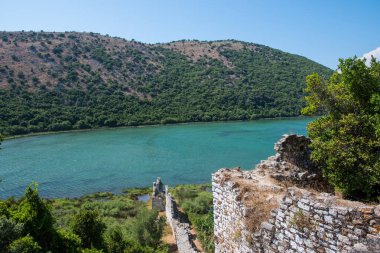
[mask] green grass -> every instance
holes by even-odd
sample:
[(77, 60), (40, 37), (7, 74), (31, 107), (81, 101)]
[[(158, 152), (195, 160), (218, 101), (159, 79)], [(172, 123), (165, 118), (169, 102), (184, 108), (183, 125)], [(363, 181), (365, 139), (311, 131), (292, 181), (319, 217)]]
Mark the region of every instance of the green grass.
[(140, 195), (148, 194), (149, 190), (148, 188), (140, 188), (138, 189), (128, 189), (122, 194), (118, 195), (107, 192), (87, 195), (79, 198), (69, 199), (55, 199), (51, 200), (52, 212), (57, 221), (56, 224), (58, 228), (66, 229), (70, 229), (70, 221), (74, 215), (78, 214), (80, 209), (97, 210), (102, 217), (107, 226), (107, 230), (117, 226), (121, 226), (126, 234), (128, 225), (137, 215), (147, 208), (145, 202), (137, 201), (137, 197)]

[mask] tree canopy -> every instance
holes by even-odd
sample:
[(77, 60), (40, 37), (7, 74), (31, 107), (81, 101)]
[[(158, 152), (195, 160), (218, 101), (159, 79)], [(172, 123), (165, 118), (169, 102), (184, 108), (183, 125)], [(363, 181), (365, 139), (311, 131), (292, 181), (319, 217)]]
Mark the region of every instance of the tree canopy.
[(320, 114), (324, 115), (308, 125), (308, 133), (312, 140), (311, 146), (312, 150), (311, 158), (323, 169), (325, 175), (333, 186), (348, 198), (366, 200), (379, 200), (380, 194), (380, 63), (373, 58), (367, 66), (365, 59), (353, 58), (340, 60), (339, 69), (327, 80), (317, 74), (307, 76), (307, 106), (301, 111), (305, 114)]
[[(55, 199), (45, 200), (39, 196), (37, 184), (31, 184), (26, 190), (24, 196), (19, 199), (11, 198), (7, 200), (0, 200), (0, 253), (32, 253), (36, 252), (67, 253), (93, 252), (114, 253), (140, 253), (167, 252), (167, 247), (161, 240), (165, 224), (164, 218), (158, 216), (158, 212), (148, 210), (145, 203), (135, 200), (136, 196), (128, 193), (123, 195), (115, 195), (111, 193), (98, 193), (75, 199)], [(141, 192), (146, 190), (138, 190), (134, 192)]]
[(98, 211), (86, 210), (82, 210), (73, 218), (73, 232), (78, 235), (82, 241), (82, 245), (87, 248), (100, 248), (104, 242), (102, 237), (105, 230), (106, 226), (99, 215)]

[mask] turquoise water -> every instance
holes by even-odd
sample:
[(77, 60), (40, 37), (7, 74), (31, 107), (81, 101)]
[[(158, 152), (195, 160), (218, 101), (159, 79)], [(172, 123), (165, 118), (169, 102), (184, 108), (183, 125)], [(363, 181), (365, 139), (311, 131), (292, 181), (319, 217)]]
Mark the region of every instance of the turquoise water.
[(210, 182), (211, 174), (223, 167), (234, 167), (239, 166), (243, 169), (250, 169), (261, 160), (265, 159), (274, 153), (273, 147), (275, 142), (285, 133), (306, 134), (305, 125), (313, 119), (307, 118), (291, 119), (262, 120), (245, 122), (211, 123), (157, 126), (136, 128), (126, 128), (66, 133), (22, 138), (3, 142), (0, 154), (0, 198), (22, 195), (27, 185), (33, 181), (39, 182), (39, 192), (46, 197), (75, 197), (90, 193), (101, 191), (120, 192), (122, 188), (133, 187), (150, 186), (157, 176), (162, 177), (163, 182), (168, 185)]

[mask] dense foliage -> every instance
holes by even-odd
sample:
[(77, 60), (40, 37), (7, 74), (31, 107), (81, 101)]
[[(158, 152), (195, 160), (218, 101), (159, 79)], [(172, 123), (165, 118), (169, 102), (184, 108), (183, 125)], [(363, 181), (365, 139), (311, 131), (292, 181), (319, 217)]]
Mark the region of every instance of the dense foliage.
[(0, 44), (4, 53), (0, 68), (0, 131), (7, 135), (17, 135), (35, 132), (106, 127), (126, 126), (196, 121), (237, 120), (246, 120), (267, 117), (298, 116), (303, 105), (303, 90), (306, 75), (315, 71), (325, 77), (331, 74), (329, 69), (305, 58), (261, 45), (230, 40), (213, 42), (185, 41), (152, 45), (89, 33), (46, 33), (24, 32), (14, 33), (0, 32), (3, 39)]
[(173, 195), (187, 216), (189, 220), (194, 227), (197, 232), (197, 236), (202, 244), (203, 248), (205, 252), (210, 253), (214, 252), (214, 237), (213, 208), (213, 201), (210, 185), (181, 185), (174, 188)]
[(354, 58), (340, 60), (339, 71), (335, 72), (328, 81), (316, 74), (311, 75), (307, 77), (307, 106), (302, 112), (306, 114), (321, 112), (326, 114), (308, 125), (308, 132), (312, 140), (312, 158), (318, 165), (322, 167), (326, 176), (333, 185), (347, 197), (355, 199), (380, 201), (380, 63), (373, 59), (367, 67), (365, 60)]
[(157, 218), (158, 212), (157, 210), (149, 212), (147, 210), (143, 210), (143, 211), (139, 213), (134, 221), (130, 226), (132, 232), (132, 236), (140, 245), (144, 246), (148, 246), (156, 249), (159, 247), (161, 238), (166, 224), (164, 217)]
[(38, 243), (34, 241), (33, 237), (32, 237), (29, 235), (27, 235), (27, 236), (19, 238), (12, 242), (9, 246), (9, 253), (40, 253), (42, 249), (38, 244)]
[(103, 240), (102, 236), (106, 227), (104, 223), (96, 210), (81, 210), (78, 214), (74, 216), (72, 229), (74, 233), (80, 237), (82, 241), (82, 245), (86, 248), (101, 248), (102, 244), (103, 244)]
[(144, 203), (136, 201), (133, 194), (114, 195), (110, 193), (102, 193), (86, 196), (76, 199), (67, 199), (45, 200), (41, 199), (38, 194), (37, 185), (34, 184), (28, 187), (23, 197), (18, 200), (12, 198), (5, 201), (0, 201), (0, 253), (49, 252), (69, 253), (90, 252), (117, 253), (142, 253), (167, 252), (167, 248), (161, 241), (165, 222), (164, 218), (159, 218), (156, 211), (149, 211)]

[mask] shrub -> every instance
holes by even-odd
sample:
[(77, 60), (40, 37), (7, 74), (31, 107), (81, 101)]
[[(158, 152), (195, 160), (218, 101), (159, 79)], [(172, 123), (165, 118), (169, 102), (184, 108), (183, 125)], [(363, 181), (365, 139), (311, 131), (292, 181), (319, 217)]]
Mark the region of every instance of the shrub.
[(57, 237), (55, 244), (55, 252), (75, 253), (76, 253), (80, 252), (80, 248), (82, 243), (80, 238), (78, 235), (68, 232), (64, 230), (58, 230), (57, 233), (56, 237)]
[(39, 253), (42, 249), (38, 244), (38, 243), (34, 241), (33, 236), (32, 238), (29, 234), (28, 236), (23, 237), (16, 240), (11, 243), (9, 247), (9, 253)]
[(23, 229), (23, 225), (21, 224), (17, 224), (15, 221), (4, 216), (0, 216), (0, 249), (4, 249), (13, 241), (20, 237), (22, 233)]
[(197, 235), (202, 244), (203, 248), (206, 252), (214, 252), (214, 226), (213, 213), (214, 212), (210, 211), (209, 212), (206, 216), (204, 216), (194, 219), (194, 224), (196, 228), (197, 232)]
[(182, 206), (185, 211), (185, 212), (189, 213), (202, 214), (207, 214), (210, 210), (210, 206), (212, 206), (212, 195), (208, 193), (204, 192), (201, 192), (195, 199), (191, 200), (187, 200), (183, 202)]
[(332, 185), (346, 197), (354, 199), (369, 200), (379, 200), (380, 191), (380, 63), (373, 58), (369, 66), (365, 65), (365, 60), (354, 58), (340, 60), (339, 68), (340, 72), (335, 72), (328, 82), (316, 74), (307, 76), (307, 86), (306, 91), (310, 94), (306, 97), (307, 107), (303, 109), (303, 114), (310, 114), (323, 113), (325, 116), (319, 118), (308, 125), (308, 133), (312, 140), (311, 146), (312, 150), (311, 158), (323, 169), (324, 174)]
[(72, 228), (74, 233), (80, 237), (82, 241), (82, 246), (88, 248), (93, 248), (91, 247), (99, 248), (103, 245), (103, 241), (102, 236), (104, 231), (106, 227), (102, 220), (97, 211), (85, 210), (82, 209), (78, 214), (74, 216), (72, 223)]
[(136, 217), (129, 229), (131, 233), (132, 238), (138, 242), (141, 246), (147, 246), (155, 248), (160, 244), (163, 231), (165, 227), (165, 217), (158, 217), (158, 211), (154, 210), (153, 211), (149, 211), (145, 209), (140, 212)]
[(24, 234), (30, 234), (43, 249), (46, 250), (50, 249), (53, 243), (54, 231), (53, 225), (54, 221), (53, 217), (51, 213), (50, 206), (43, 200), (39, 197), (37, 184), (33, 184), (28, 186), (25, 193), (25, 197), (18, 206), (17, 210), (12, 213), (13, 218), (16, 222), (24, 224)]
[(186, 199), (190, 199), (195, 198), (198, 194), (196, 190), (191, 188), (188, 186), (179, 186), (175, 188), (175, 190), (174, 195), (176, 199), (180, 204)]
[(123, 252), (127, 249), (128, 245), (124, 238), (123, 232), (122, 231), (120, 227), (116, 227), (114, 228), (113, 228), (109, 231), (108, 232), (105, 237), (105, 243), (107, 248), (107, 252), (110, 253), (118, 253)]

